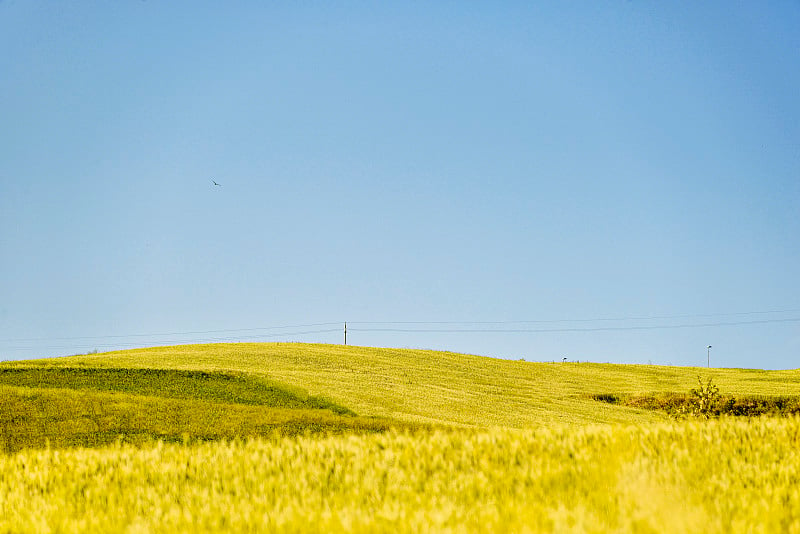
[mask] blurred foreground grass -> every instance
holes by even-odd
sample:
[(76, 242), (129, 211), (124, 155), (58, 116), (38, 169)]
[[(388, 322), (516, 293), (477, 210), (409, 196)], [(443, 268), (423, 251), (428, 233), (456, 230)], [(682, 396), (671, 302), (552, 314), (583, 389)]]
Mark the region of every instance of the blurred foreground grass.
[(541, 532), (800, 532), (800, 420), (796, 418), (678, 422), (641, 426), (562, 427), (534, 430), (495, 429), (491, 430), (458, 429), (410, 434), (393, 432), (358, 436), (308, 437), (205, 443), (189, 446), (162, 444), (140, 448), (121, 445), (97, 449), (40, 450), (0, 456), (0, 532)]

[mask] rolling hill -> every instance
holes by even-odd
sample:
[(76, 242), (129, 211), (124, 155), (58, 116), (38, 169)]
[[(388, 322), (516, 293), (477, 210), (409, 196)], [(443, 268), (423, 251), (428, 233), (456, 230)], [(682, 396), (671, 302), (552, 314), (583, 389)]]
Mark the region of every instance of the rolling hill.
[(536, 363), (430, 351), (276, 343), (174, 346), (0, 364), (0, 456), (0, 532), (262, 532), (698, 532), (795, 532), (800, 524), (800, 416), (669, 420), (667, 414), (594, 399), (651, 398), (687, 391), (697, 385), (697, 377), (712, 378), (722, 392), (739, 398), (783, 396), (796, 404), (800, 388), (800, 371), (685, 368), (585, 363)]
[(550, 363), (515, 361), (437, 351), (288, 343), (243, 343), (174, 346), (131, 350), (2, 364), (0, 371), (18, 368), (66, 368), (151, 370), (167, 370), (236, 376), (241, 380), (265, 384), (271, 381), (330, 401), (335, 405), (363, 416), (381, 417), (412, 423), (485, 427), (498, 426), (520, 428), (557, 424), (580, 425), (592, 423), (644, 423), (662, 420), (666, 417), (657, 412), (598, 402), (591, 397), (598, 394), (644, 394), (686, 392), (696, 385), (698, 376), (713, 378), (721, 392), (734, 395), (800, 395), (800, 370), (772, 371), (749, 369), (717, 369), (588, 363)]

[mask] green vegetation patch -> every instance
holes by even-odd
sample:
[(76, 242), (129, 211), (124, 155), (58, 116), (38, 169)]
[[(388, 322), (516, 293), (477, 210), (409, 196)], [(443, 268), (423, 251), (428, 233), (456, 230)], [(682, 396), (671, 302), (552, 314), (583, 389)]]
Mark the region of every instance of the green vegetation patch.
[(244, 438), (317, 434), (359, 434), (383, 432), (389, 429), (412, 430), (422, 426), (383, 418), (343, 415), (327, 410), (224, 403), (202, 399), (180, 399), (83, 390), (52, 389), (0, 386), (0, 451), (8, 453), (26, 449), (85, 447), (96, 447), (120, 442), (141, 445), (158, 441), (183, 443), (187, 442), (228, 440)]
[(357, 415), (352, 411), (322, 396), (310, 396), (305, 390), (261, 377), (232, 372), (141, 368), (43, 367), (23, 367), (0, 368), (0, 384), (33, 388), (50, 388), (122, 392), (130, 394), (163, 397), (177, 399), (198, 399), (228, 403), (255, 405), (292, 409), (324, 409), (342, 415)]
[(800, 396), (744, 396), (736, 397), (728, 395), (709, 396), (705, 398), (700, 398), (695, 394), (666, 393), (648, 394), (620, 394), (604, 393), (590, 396), (595, 400), (615, 405), (663, 412), (674, 417), (678, 417), (695, 415), (707, 418), (725, 416), (742, 417), (777, 416), (783, 417), (800, 415)]

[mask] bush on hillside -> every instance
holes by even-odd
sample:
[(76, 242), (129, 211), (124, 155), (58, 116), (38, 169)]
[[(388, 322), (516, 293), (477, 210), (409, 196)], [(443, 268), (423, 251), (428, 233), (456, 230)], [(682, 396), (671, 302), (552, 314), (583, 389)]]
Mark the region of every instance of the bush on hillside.
[(708, 419), (723, 416), (746, 417), (773, 416), (787, 416), (800, 415), (800, 396), (746, 396), (738, 398), (721, 394), (711, 378), (704, 381), (698, 376), (698, 387), (690, 390), (689, 394), (667, 393), (632, 395), (605, 393), (592, 395), (591, 399), (616, 405), (665, 412), (671, 417), (678, 419), (693, 417)]

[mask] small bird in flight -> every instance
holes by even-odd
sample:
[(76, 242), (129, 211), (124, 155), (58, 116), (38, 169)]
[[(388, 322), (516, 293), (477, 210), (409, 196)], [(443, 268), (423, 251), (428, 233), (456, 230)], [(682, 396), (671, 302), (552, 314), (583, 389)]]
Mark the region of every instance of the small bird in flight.
[(214, 186), (220, 186), (221, 188), (221, 184), (218, 183), (212, 179), (212, 182)]

